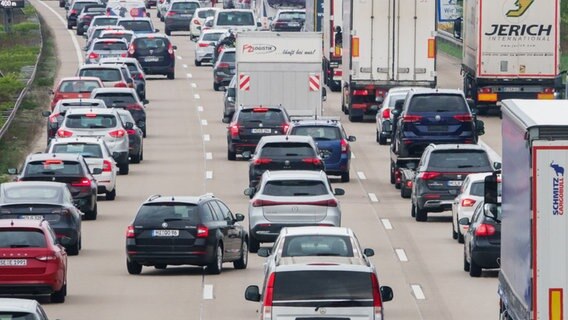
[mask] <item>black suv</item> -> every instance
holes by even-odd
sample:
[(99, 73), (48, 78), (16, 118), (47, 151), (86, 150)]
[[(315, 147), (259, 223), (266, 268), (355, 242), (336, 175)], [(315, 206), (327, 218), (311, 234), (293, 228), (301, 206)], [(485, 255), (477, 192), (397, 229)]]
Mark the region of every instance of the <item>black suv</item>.
[[(95, 220), (97, 216), (97, 185), (95, 179), (91, 174), (101, 174), (102, 168), (97, 168), (91, 173), (86, 162), (82, 156), (78, 154), (60, 154), (39, 153), (29, 155), (26, 160), (17, 181), (50, 181), (66, 183), (70, 191), (75, 203), (80, 210), (85, 213), (85, 219), (91, 220)], [(18, 172), (14, 169), (10, 169), (10, 173), (15, 174)]]
[(71, 29), (75, 26), (77, 26), (77, 23), (78, 17), (81, 11), (87, 6), (97, 6), (102, 4), (98, 1), (88, 0), (75, 0), (68, 9), (66, 14), (67, 22), (67, 29)]
[[(288, 135), (290, 136), (281, 135), (277, 136), (267, 136), (262, 138), (258, 144), (254, 155), (249, 162), (249, 187), (256, 187), (263, 173), (267, 170), (273, 171), (278, 170), (312, 170), (319, 171), (325, 169), (324, 161), (320, 156), (315, 142), (311, 136)], [(242, 155), (248, 158), (248, 152)]]
[(483, 135), (483, 122), (475, 118), (471, 111), (473, 102), (467, 100), (461, 90), (416, 88), (410, 91), (403, 103), (402, 111), (395, 106), (394, 116), (398, 117), (392, 145), (393, 151), (401, 157), (419, 157), (425, 148), (431, 143), (440, 144), (449, 143), (470, 144), (477, 143), (479, 135)]
[(248, 235), (246, 231), (238, 222), (245, 220), (243, 215), (238, 213), (234, 215), (224, 203), (209, 193), (198, 197), (184, 196), (152, 196), (145, 201), (139, 209), (131, 225), (127, 227), (126, 237), (127, 269), (130, 274), (140, 274), (143, 266), (153, 266), (157, 269), (164, 269), (169, 265), (190, 265), (207, 266), (208, 272), (214, 274), (221, 274), (223, 262), (233, 262), (235, 269), (246, 269), (248, 260)]
[[(235, 112), (232, 120), (227, 129), (227, 144), (228, 142), (227, 156), (228, 160), (236, 160), (236, 155), (248, 151), (252, 152), (256, 147), (258, 143), (263, 136), (274, 135), (281, 135), (286, 134), (290, 125), (290, 119), (286, 111), (283, 107), (278, 106), (276, 107), (249, 107), (240, 109)], [(222, 122), (229, 122), (228, 118), (224, 118)]]
[(83, 8), (79, 15), (77, 19), (76, 30), (76, 34), (79, 36), (83, 35), (85, 31), (89, 28), (91, 21), (95, 16), (104, 15), (106, 12), (106, 6), (102, 5), (88, 5)]
[(412, 188), (412, 192), (411, 199), (412, 203), (411, 216), (415, 217), (416, 221), (426, 221), (428, 216), (428, 212), (439, 212), (451, 210), (453, 201), (457, 195), (467, 175), (473, 173), (492, 172), (496, 169), (500, 169), (501, 164), (497, 162), (492, 164), (486, 150), (481, 145), (467, 144), (451, 144), (437, 145), (431, 144), (426, 148), (418, 165)]
[(175, 50), (178, 48), (172, 44), (167, 36), (160, 34), (145, 34), (135, 37), (130, 45), (128, 52), (129, 56), (137, 59), (142, 67), (144, 72), (146, 75), (159, 74), (166, 75), (168, 79), (175, 79)]

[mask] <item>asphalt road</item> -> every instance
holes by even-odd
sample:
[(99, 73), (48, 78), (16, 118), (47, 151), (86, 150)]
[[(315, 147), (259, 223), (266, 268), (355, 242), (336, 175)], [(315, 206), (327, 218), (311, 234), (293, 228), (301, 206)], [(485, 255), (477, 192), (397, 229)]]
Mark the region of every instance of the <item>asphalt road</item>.
[[(234, 270), (228, 262), (221, 275), (212, 276), (195, 267), (172, 267), (162, 271), (145, 267), (141, 276), (131, 276), (126, 271), (124, 245), (126, 227), (133, 218), (140, 204), (150, 195), (196, 195), (212, 192), (227, 203), (234, 212), (246, 213), (248, 199), (241, 193), (247, 185), (247, 163), (243, 161), (230, 162), (226, 160), (226, 124), (222, 123), (222, 93), (213, 91), (211, 67), (194, 67), (193, 46), (186, 33), (174, 33), (172, 38), (177, 47), (176, 79), (171, 82), (161, 77), (151, 77), (148, 83), (148, 137), (144, 140), (145, 159), (140, 165), (132, 165), (129, 176), (119, 176), (116, 201), (100, 200), (98, 220), (83, 223), (83, 250), (79, 256), (70, 258), (67, 301), (63, 304), (44, 304), (50, 318), (91, 320), (112, 319), (258, 319), (258, 305), (244, 300), (244, 290), (248, 284), (262, 284), (262, 258), (251, 254), (247, 270)], [(344, 225), (353, 229), (364, 247), (374, 248), (376, 254), (372, 259), (377, 266), (381, 285), (391, 285), (395, 294), (394, 300), (385, 304), (385, 319), (490, 319), (498, 316), (497, 271), (484, 272), (482, 278), (472, 279), (463, 269), (463, 247), (451, 238), (450, 213), (433, 214), (427, 223), (418, 223), (410, 217), (410, 201), (401, 198), (389, 182), (388, 148), (375, 143), (374, 123), (350, 123), (340, 111), (340, 95), (329, 91), (325, 109), (325, 115), (341, 115), (348, 134), (357, 136), (357, 142), (351, 144), (355, 157), (352, 162), (350, 183), (337, 182), (333, 186), (344, 188), (347, 194), (340, 198)], [(54, 1), (30, 0), (53, 31), (58, 51), (59, 63), (57, 78), (74, 75), (82, 54), (77, 52), (84, 44), (84, 40), (67, 31), (63, 12)], [(454, 88), (460, 86), (459, 63), (441, 54), (438, 59), (439, 87)], [(484, 141), (498, 152), (501, 146), (500, 121), (498, 117), (484, 117), (487, 132)], [(37, 147), (43, 149), (45, 138), (39, 137)], [(156, 19), (155, 26), (163, 31), (163, 24)], [(155, 8), (150, 11), (155, 18)]]

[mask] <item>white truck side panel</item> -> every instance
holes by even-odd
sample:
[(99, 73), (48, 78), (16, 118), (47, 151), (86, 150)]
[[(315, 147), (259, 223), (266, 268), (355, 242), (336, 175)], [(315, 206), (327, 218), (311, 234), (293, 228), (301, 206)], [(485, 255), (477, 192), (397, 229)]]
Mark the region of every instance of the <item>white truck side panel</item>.
[(558, 319), (565, 319), (568, 315), (566, 309), (568, 257), (568, 202), (565, 206), (565, 201), (568, 200), (568, 185), (565, 185), (565, 168), (568, 168), (568, 141), (534, 141), (533, 146), (533, 198), (535, 199), (533, 209), (533, 221), (536, 225), (533, 231), (533, 291), (536, 296), (533, 306), (533, 319), (539, 320)]
[(299, 32), (295, 33), (289, 32), (278, 33), (266, 32), (247, 32), (238, 34), (236, 45), (236, 62), (270, 62), (285, 63), (321, 63), (322, 53), (322, 37), (321, 33), (315, 32)]
[(464, 42), (465, 46), (463, 63), (469, 68), (475, 71), (476, 77), (501, 78), (555, 78), (559, 72), (559, 0), (538, 1), (534, 0), (465, 0), (464, 5)]

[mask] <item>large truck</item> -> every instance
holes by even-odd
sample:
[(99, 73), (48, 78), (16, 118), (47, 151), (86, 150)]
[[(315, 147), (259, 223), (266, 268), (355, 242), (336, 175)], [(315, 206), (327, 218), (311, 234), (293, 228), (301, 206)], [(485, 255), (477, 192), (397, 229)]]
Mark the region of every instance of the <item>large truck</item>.
[(555, 99), (562, 90), (559, 59), (560, 41), (560, 0), (537, 1), (533, 0), (518, 1), (514, 0), (465, 0), (462, 28), (463, 46), (462, 71), (463, 81), (463, 89), (467, 97), (475, 100), (478, 110), (484, 112), (490, 109), (498, 109), (502, 100), (507, 99)]
[(323, 12), (322, 28), (323, 34), (323, 61), (324, 83), (333, 91), (341, 91), (342, 70), (341, 66), (342, 60), (342, 41), (343, 37), (342, 22), (342, 4), (341, 0), (323, 0), (324, 7)]
[(503, 142), (501, 253), (498, 293), (500, 297), (500, 320), (559, 320), (568, 318), (568, 308), (566, 301), (568, 294), (568, 207), (565, 203), (568, 199), (568, 187), (565, 187), (565, 170), (568, 166), (568, 100), (555, 100), (549, 101), (516, 99), (502, 101), (502, 132)]
[(349, 115), (350, 121), (362, 121), (364, 116), (374, 116), (389, 89), (398, 86), (416, 86), (435, 87), (437, 79), (436, 72), (436, 0), (410, 0), (406, 1), (392, 0), (373, 1), (359, 0), (343, 0), (343, 16), (342, 93), (342, 110)]
[(282, 105), (287, 111), (290, 116), (320, 116), (322, 112), (322, 101), (325, 94), (325, 90), (322, 85), (322, 65), (321, 60), (322, 34), (315, 32), (247, 32), (238, 34), (236, 44), (236, 82), (237, 96), (236, 107), (263, 106), (269, 106)]

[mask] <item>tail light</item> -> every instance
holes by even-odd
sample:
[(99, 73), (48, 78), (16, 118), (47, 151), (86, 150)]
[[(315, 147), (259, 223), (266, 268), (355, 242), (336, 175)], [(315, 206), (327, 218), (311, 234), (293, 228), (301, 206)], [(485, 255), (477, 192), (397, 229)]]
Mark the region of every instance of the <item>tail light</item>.
[(132, 129), (128, 129), (126, 130), (128, 135), (134, 135), (136, 134), (136, 130)]
[(385, 109), (382, 113), (382, 118), (385, 119), (391, 118), (390, 117), (390, 108), (385, 108)]
[(142, 73), (138, 73), (137, 78), (140, 80), (144, 80), (144, 74)]
[(133, 225), (129, 225), (127, 228), (126, 233), (126, 238), (135, 238), (135, 232), (134, 227)]
[(122, 52), (121, 57), (127, 57), (128, 55), (128, 53), (123, 53)]
[(207, 238), (209, 234), (209, 230), (207, 226), (202, 225), (198, 225), (197, 228), (197, 238)]
[(208, 43), (202, 42), (198, 42), (198, 46), (201, 47), (208, 47), (209, 45)]
[(60, 93), (56, 93), (53, 99), (53, 104), (54, 104), (60, 100), (63, 99), (64, 96), (61, 94)]
[(57, 132), (57, 136), (64, 138), (67, 138), (73, 136), (73, 132), (62, 129), (59, 129)]
[(37, 256), (36, 258), (37, 260), (46, 262), (47, 261), (52, 261), (57, 260), (57, 256), (52, 252), (51, 254), (47, 255)]
[(375, 273), (371, 273), (372, 288), (373, 294), (373, 303), (374, 315), (374, 319), (383, 319), (382, 314), (383, 316), (382, 307), (382, 301), (381, 296), (380, 289), (377, 277)]
[(368, 90), (354, 90), (353, 93), (353, 95), (357, 96), (361, 96), (368, 95), (370, 94)]
[(284, 123), (282, 126), (283, 133), (287, 133), (288, 130), (290, 126), (288, 123)]
[(416, 122), (420, 121), (422, 118), (422, 116), (416, 115), (406, 115), (402, 117), (402, 121), (405, 122), (409, 123)]
[(348, 142), (346, 141), (348, 140), (342, 139), (340, 143), (341, 147), (341, 153), (345, 153), (349, 152), (350, 147)]
[[(268, 112), (269, 109), (267, 108), (255, 108), (254, 107), (253, 112), (263, 113), (264, 112)], [(224, 63), (222, 63), (223, 64), (228, 66), (228, 64)], [(221, 63), (219, 64), (220, 65), (222, 64)]]
[(457, 114), (459, 115), (454, 115), (453, 118), (461, 122), (470, 122), (474, 119), (473, 118), (471, 114)]
[(160, 3), (164, 3), (164, 0), (159, 0)]
[(70, 11), (70, 15), (72, 15), (77, 14), (77, 10), (73, 9)]
[(54, 124), (58, 123), (57, 117), (58, 119), (59, 114), (53, 114), (51, 115), (50, 115), (48, 119), (50, 123), (56, 123)]
[(173, 44), (172, 46), (171, 42), (168, 47), (168, 53), (173, 56), (174, 54)]
[(201, 25), (200, 21), (198, 19), (194, 19), (193, 22), (195, 25)]
[(239, 134), (239, 128), (240, 128), (237, 124), (233, 124), (229, 126), (229, 130), (232, 138), (238, 138)]
[(118, 82), (120, 83), (116, 83), (114, 86), (114, 87), (119, 88), (125, 88), (129, 86), (124, 82)]
[[(59, 215), (70, 216), (71, 214), (71, 213), (68, 209), (64, 208), (57, 208), (59, 209), (55, 209), (50, 213)], [(61, 237), (58, 233), (57, 236), (59, 238), (64, 236), (65, 235), (61, 235)]]
[(255, 165), (259, 165), (268, 164), (272, 162), (272, 159), (268, 158), (257, 158), (259, 159), (255, 159), (254, 164)]
[(476, 200), (468, 198), (466, 198), (461, 200), (461, 206), (464, 207), (473, 207), (476, 202)]
[(99, 59), (99, 57), (100, 57), (98, 53), (94, 52), (91, 52), (88, 57), (90, 59)]
[(421, 172), (418, 176), (419, 179), (425, 180), (429, 180), (434, 179), (440, 176), (442, 174), (439, 172), (425, 171), (427, 172)]
[(321, 165), (321, 159), (317, 158), (305, 158), (301, 160), (304, 163), (317, 165)]
[(120, 138), (124, 137), (126, 133), (125, 130), (121, 129), (113, 131), (112, 131), (108, 133), (111, 137), (116, 138)]
[(267, 284), (264, 295), (264, 300), (262, 306), (262, 315), (261, 315), (263, 320), (272, 320), (272, 315), (273, 295), (275, 278), (275, 274), (271, 273), (267, 282)]
[(490, 88), (481, 88), (477, 91), (480, 93), (492, 93), (492, 89)]
[(338, 203), (335, 199), (322, 200), (318, 201), (306, 202), (290, 202), (274, 201), (258, 199), (254, 199), (251, 204), (254, 207), (262, 207), (282, 205), (309, 205), (314, 206), (333, 207), (337, 207)]
[(546, 88), (543, 90), (543, 94), (544, 93), (550, 94), (555, 92), (554, 88)]
[(84, 187), (91, 186), (91, 181), (90, 179), (85, 177), (86, 178), (80, 178), (82, 179), (71, 183), (71, 186), (78, 187)]
[(485, 237), (494, 235), (496, 231), (494, 226), (489, 224), (482, 224), (478, 226), (475, 232), (475, 236), (481, 237)]
[(103, 163), (103, 172), (111, 172), (112, 168), (112, 163), (108, 160), (104, 160)]
[(128, 53), (128, 54), (132, 56), (133, 54), (134, 56), (135, 50), (135, 46), (136, 45), (132, 44), (129, 46)]
[(406, 180), (406, 188), (412, 188), (412, 182), (413, 184), (412, 180), (408, 180), (407, 182)]
[(166, 16), (173, 16), (177, 14), (178, 13), (174, 11), (170, 11), (168, 12), (167, 12)]
[(217, 66), (218, 67), (216, 68), (227, 69), (231, 66), (227, 63), (222, 62), (218, 64)]
[(127, 105), (126, 109), (131, 110), (143, 110), (143, 107), (139, 104), (130, 104), (128, 105)]

